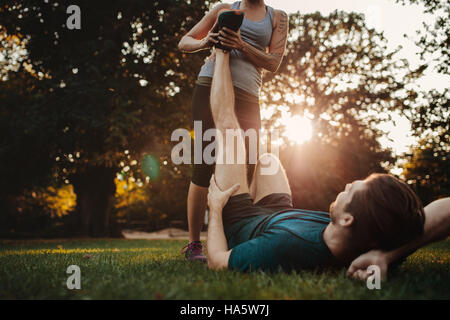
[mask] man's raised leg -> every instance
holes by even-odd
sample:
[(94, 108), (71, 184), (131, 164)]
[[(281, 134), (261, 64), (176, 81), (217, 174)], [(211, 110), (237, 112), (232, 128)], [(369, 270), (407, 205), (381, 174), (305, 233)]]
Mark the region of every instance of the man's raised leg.
[[(234, 110), (234, 94), (229, 64), (229, 53), (225, 53), (220, 49), (216, 49), (216, 55), (215, 68), (211, 90), (211, 101), (210, 101), (213, 118), (219, 136), (223, 136), (223, 140), (216, 137), (218, 151), (216, 152), (217, 158), (215, 170), (215, 180), (211, 180), (208, 197), (208, 204), (210, 209), (207, 246), (208, 250), (208, 266), (213, 269), (220, 269), (227, 268), (229, 259), (231, 252), (228, 248), (223, 226), (222, 211), (226, 201), (233, 195), (248, 193), (246, 169), (245, 160), (241, 165), (239, 162), (227, 164), (227, 161), (221, 161), (221, 158), (226, 160), (227, 155), (240, 153), (245, 156), (245, 147), (242, 135), (238, 134), (236, 139), (227, 142), (226, 135), (226, 130), (239, 130), (239, 125)], [(235, 190), (237, 182), (239, 185), (239, 189)]]
[[(216, 54), (215, 67), (211, 90), (211, 96), (210, 100), (212, 113), (215, 125), (222, 135), (223, 139), (218, 139), (218, 155), (215, 170), (215, 177), (218, 187), (223, 190), (229, 189), (237, 183), (240, 183), (240, 188), (235, 194), (249, 193), (247, 181), (247, 173), (245, 161), (242, 163), (235, 162), (233, 157), (233, 163), (227, 164), (227, 155), (243, 155), (245, 160), (245, 146), (243, 138), (239, 133), (235, 139), (227, 141), (226, 136), (226, 130), (236, 130), (241, 129), (235, 114), (234, 106), (235, 100), (233, 87), (229, 65), (229, 54), (220, 49), (216, 49)], [(219, 161), (221, 153), (223, 156), (223, 161)]]

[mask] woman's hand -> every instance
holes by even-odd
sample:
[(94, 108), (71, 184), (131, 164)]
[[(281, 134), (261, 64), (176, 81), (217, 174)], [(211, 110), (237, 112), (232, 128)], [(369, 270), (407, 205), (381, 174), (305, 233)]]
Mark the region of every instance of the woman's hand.
[(221, 212), (231, 195), (239, 189), (240, 185), (239, 182), (232, 187), (227, 190), (223, 191), (217, 186), (214, 175), (213, 174), (210, 181), (210, 185), (208, 191), (208, 205), (211, 211), (219, 211)]
[(217, 39), (213, 39), (218, 36), (218, 33), (213, 33), (212, 31), (217, 23), (217, 18), (220, 11), (224, 9), (231, 9), (231, 4), (225, 3), (219, 3), (213, 8), (186, 34), (182, 37), (178, 45), (179, 49), (184, 52), (194, 52), (206, 49), (212, 46), (210, 44), (216, 43)]
[(389, 264), (389, 260), (386, 252), (379, 250), (373, 250), (361, 255), (352, 262), (348, 270), (347, 275), (353, 278), (365, 281), (371, 274), (367, 270), (371, 265), (375, 265), (379, 267), (381, 275), (381, 280), (385, 280), (387, 277), (387, 273)]
[(246, 44), (242, 39), (240, 34), (240, 30), (237, 32), (225, 27), (223, 27), (219, 32), (219, 36), (218, 38), (221, 44), (232, 49), (242, 50), (243, 48)]
[(213, 29), (211, 29), (208, 33), (201, 41), (201, 48), (203, 49), (210, 48), (214, 43), (218, 43), (217, 37), (219, 36), (219, 33), (212, 33)]

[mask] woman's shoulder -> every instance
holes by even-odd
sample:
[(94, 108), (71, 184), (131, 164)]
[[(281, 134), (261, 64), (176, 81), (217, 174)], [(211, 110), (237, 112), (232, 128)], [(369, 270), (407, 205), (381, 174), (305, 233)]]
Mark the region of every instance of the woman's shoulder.
[(278, 9), (272, 9), (273, 11), (273, 27), (275, 28), (280, 20), (281, 21), (282, 21), (288, 18), (288, 16), (286, 12), (282, 10)]
[(212, 11), (219, 12), (220, 10), (227, 9), (232, 9), (232, 4), (228, 3), (220, 3), (216, 5), (212, 8), (211, 12)]

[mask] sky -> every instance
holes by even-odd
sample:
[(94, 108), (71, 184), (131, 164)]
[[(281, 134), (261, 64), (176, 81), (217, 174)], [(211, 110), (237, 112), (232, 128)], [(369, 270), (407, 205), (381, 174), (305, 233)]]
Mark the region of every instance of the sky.
[[(421, 28), (422, 22), (430, 23), (434, 20), (433, 16), (425, 13), (422, 5), (403, 5), (395, 3), (395, 0), (316, 0), (312, 1), (300, 0), (266, 0), (265, 3), (272, 7), (286, 11), (288, 14), (296, 12), (305, 13), (310, 13), (318, 11), (323, 15), (327, 15), (335, 10), (352, 11), (365, 14), (366, 22), (368, 26), (373, 27), (377, 30), (383, 32), (388, 42), (388, 49), (394, 49), (400, 45), (404, 48), (397, 55), (398, 59), (407, 59), (411, 67), (416, 67), (420, 61), (417, 53), (421, 51), (414, 43), (415, 35), (415, 31)], [(381, 144), (386, 147), (392, 147), (395, 153), (398, 154), (408, 151), (410, 145), (416, 141), (410, 134), (410, 122), (405, 118), (394, 114), (395, 125), (392, 123), (383, 124), (379, 127), (388, 132), (388, 138), (384, 138), (380, 140)], [(417, 82), (417, 89), (419, 89), (427, 91), (434, 88), (441, 91), (447, 87), (450, 82), (450, 76), (439, 75), (431, 70), (427, 70), (425, 76)], [(404, 33), (413, 38), (411, 39), (405, 39)], [(226, 0), (222, 2), (232, 3), (233, 1)]]

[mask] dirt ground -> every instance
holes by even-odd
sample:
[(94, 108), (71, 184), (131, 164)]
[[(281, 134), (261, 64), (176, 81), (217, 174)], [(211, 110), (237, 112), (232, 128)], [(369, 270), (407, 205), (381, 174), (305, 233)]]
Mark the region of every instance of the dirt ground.
[[(175, 228), (168, 228), (153, 232), (144, 232), (132, 230), (123, 230), (122, 235), (127, 239), (161, 239), (168, 240), (166, 239), (187, 240), (189, 237), (187, 231), (181, 229)], [(206, 240), (207, 232), (201, 232), (201, 240)]]

